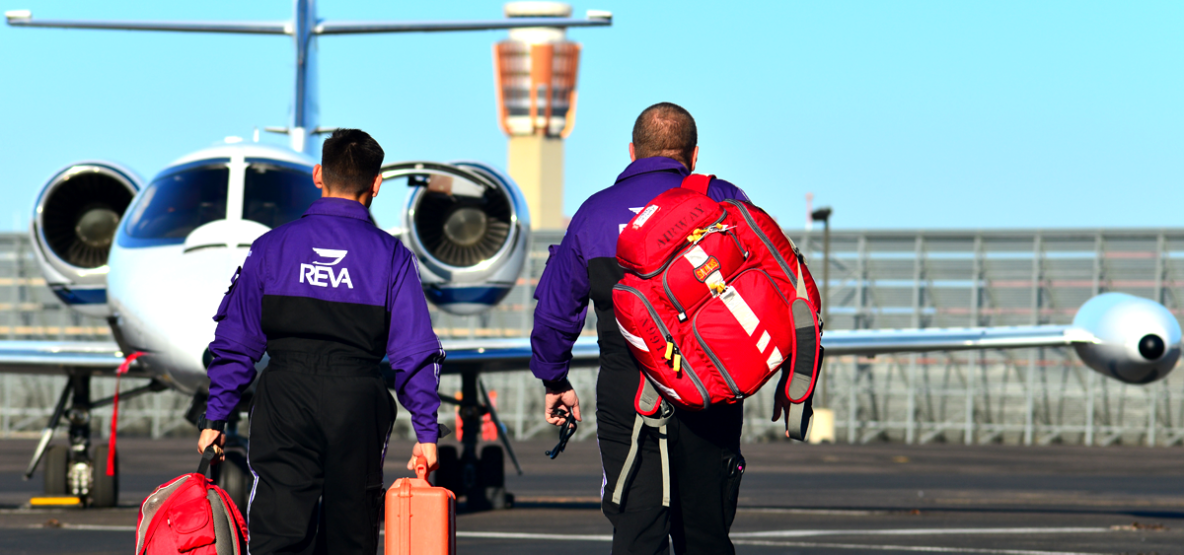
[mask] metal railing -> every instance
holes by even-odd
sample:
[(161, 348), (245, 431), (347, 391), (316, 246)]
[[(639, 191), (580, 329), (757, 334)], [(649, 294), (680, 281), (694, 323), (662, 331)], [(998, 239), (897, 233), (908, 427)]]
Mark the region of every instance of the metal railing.
[[(829, 329), (917, 328), (1070, 323), (1079, 305), (1100, 292), (1121, 291), (1160, 301), (1179, 317), (1184, 286), (1184, 229), (1148, 230), (863, 231), (831, 231)], [(816, 395), (814, 406), (833, 410), (836, 441), (856, 443), (869, 441), (1110, 445), (1116, 443), (1166, 446), (1184, 444), (1184, 377), (1176, 374), (1149, 386), (1129, 386), (1105, 378), (1084, 367), (1070, 349), (1040, 349), (828, 359), (825, 375)], [(39, 278), (24, 235), (0, 235), (0, 339), (108, 339), (105, 322), (80, 316), (61, 306)], [(531, 255), (518, 284), (503, 303), (484, 316), (455, 317), (432, 308), (434, 325), (442, 338), (528, 337), (532, 324), (533, 292), (546, 262), (547, 246), (561, 240), (561, 231), (535, 233)], [(0, 436), (23, 435), (40, 429), (63, 382), (61, 377), (4, 376), (0, 383)], [(483, 375), (487, 389), (498, 392), (498, 409), (512, 436), (522, 438), (554, 433), (542, 420), (542, 387), (526, 372)], [(180, 420), (190, 400), (169, 392), (134, 399), (121, 407), (121, 430), (158, 437), (172, 433), (192, 433)], [(782, 438), (783, 426), (769, 421), (772, 410), (771, 387), (746, 401), (745, 439), (751, 442)], [(595, 431), (595, 371), (574, 371), (572, 378), (586, 410), (578, 439), (589, 437)], [(816, 276), (821, 276), (821, 234), (790, 233), (806, 255)], [(445, 395), (460, 390), (459, 377), (444, 376), (440, 389)], [(95, 428), (106, 434), (110, 408), (96, 410)], [(400, 410), (395, 433), (409, 434), (408, 415)], [(590, 315), (583, 334), (595, 335), (594, 316)], [(111, 387), (109, 379), (95, 384), (96, 395)], [(440, 420), (453, 424), (444, 411)]]

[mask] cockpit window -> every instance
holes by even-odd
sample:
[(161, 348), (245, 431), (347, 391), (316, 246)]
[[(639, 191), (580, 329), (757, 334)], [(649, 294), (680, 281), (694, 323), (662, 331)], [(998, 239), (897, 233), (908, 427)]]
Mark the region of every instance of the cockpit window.
[(313, 184), (311, 169), (303, 166), (280, 164), (269, 161), (247, 160), (251, 163), (246, 170), (242, 218), (263, 224), (271, 229), (300, 218), (313, 202), (321, 196), (321, 191)]
[(226, 218), (229, 170), (225, 160), (201, 162), (181, 168), (158, 177), (150, 184), (132, 210), (126, 230), (128, 236), (138, 239), (160, 239), (182, 241), (194, 229), (206, 223)]

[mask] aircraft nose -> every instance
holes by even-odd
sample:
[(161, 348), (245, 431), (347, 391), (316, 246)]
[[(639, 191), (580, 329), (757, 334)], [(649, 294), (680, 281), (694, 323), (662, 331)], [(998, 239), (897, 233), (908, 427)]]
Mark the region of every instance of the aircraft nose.
[(1155, 361), (1162, 357), (1166, 350), (1166, 343), (1159, 335), (1153, 334), (1148, 334), (1141, 338), (1138, 344), (1138, 348), (1140, 355), (1148, 361)]

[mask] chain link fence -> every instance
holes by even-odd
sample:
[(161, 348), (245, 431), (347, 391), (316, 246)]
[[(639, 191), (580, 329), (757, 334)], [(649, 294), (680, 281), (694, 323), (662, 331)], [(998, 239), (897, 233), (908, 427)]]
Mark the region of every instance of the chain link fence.
[[(1159, 230), (865, 231), (832, 231), (828, 329), (922, 328), (1070, 323), (1079, 305), (1100, 292), (1119, 291), (1157, 300), (1179, 317), (1184, 286), (1184, 229)], [(1106, 379), (1085, 367), (1070, 349), (1048, 348), (829, 359), (814, 405), (832, 411), (835, 441), (857, 443), (869, 441), (1109, 445), (1114, 443), (1167, 446), (1184, 444), (1184, 379), (1178, 373), (1149, 386), (1130, 386)], [(39, 277), (25, 234), (0, 235), (0, 339), (110, 340), (104, 321), (80, 316), (61, 305)], [(560, 242), (561, 232), (535, 232), (530, 257), (517, 286), (500, 306), (480, 316), (460, 317), (432, 309), (433, 323), (441, 338), (528, 337), (532, 324), (533, 292), (547, 260), (547, 246)], [(40, 432), (65, 381), (64, 377), (3, 375), (0, 381), (0, 437), (27, 437)], [(526, 371), (482, 375), (511, 438), (528, 438), (555, 433), (542, 419), (542, 386)], [(157, 437), (194, 433), (182, 417), (191, 399), (173, 391), (135, 398), (120, 405), (120, 433)], [(782, 440), (783, 425), (771, 422), (772, 390), (768, 388), (746, 401), (745, 441)], [(570, 377), (581, 398), (585, 420), (575, 441), (595, 435), (595, 371), (575, 370)], [(823, 261), (821, 233), (792, 233), (820, 280)], [(104, 438), (109, 431), (111, 407), (93, 410), (92, 425)], [(459, 376), (443, 376), (440, 394), (454, 396), (461, 390)], [(103, 379), (91, 385), (95, 398), (113, 394), (114, 380)], [(400, 410), (395, 433), (398, 438), (410, 435), (409, 414)], [(441, 421), (456, 428), (451, 405), (441, 406)], [(590, 314), (583, 335), (595, 336), (594, 315)], [(125, 391), (145, 382), (124, 379)]]

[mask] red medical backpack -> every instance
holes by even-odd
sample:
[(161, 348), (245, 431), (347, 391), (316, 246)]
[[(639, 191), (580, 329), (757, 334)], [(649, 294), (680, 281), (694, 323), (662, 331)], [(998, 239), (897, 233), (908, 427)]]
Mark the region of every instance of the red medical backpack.
[(137, 525), (135, 554), (140, 555), (158, 555), (184, 553), (188, 555), (247, 555), (248, 531), (243, 518), (227, 492), (212, 483), (205, 474), (215, 453), (212, 445), (203, 455), (198, 472), (182, 475), (157, 488), (142, 504)]
[[(821, 326), (818, 319), (820, 300), (816, 286), (798, 250), (771, 217), (751, 203), (733, 200), (717, 202), (704, 194), (712, 176), (689, 175), (680, 188), (668, 190), (652, 200), (625, 227), (618, 239), (617, 260), (627, 273), (613, 290), (614, 313), (621, 331), (643, 371), (664, 399), (679, 409), (697, 411), (718, 403), (733, 403), (756, 393), (779, 369), (785, 369), (784, 391), (790, 402), (800, 404), (812, 393), (821, 359)], [(643, 394), (646, 380), (642, 380), (636, 403), (640, 415), (653, 416), (660, 408)], [(793, 437), (805, 434), (804, 426)]]

